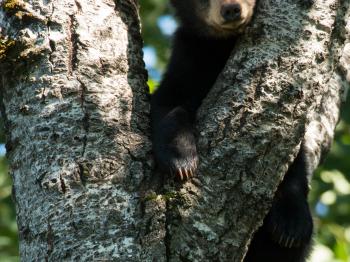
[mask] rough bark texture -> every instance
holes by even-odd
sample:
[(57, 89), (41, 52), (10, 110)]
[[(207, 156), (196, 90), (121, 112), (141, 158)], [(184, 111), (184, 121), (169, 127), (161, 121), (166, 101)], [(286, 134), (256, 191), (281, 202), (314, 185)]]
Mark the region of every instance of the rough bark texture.
[(32, 0), (25, 3), (18, 1), (4, 1), (0, 11), (1, 47), (6, 49), (5, 56), (0, 52), (1, 79), (0, 86), (1, 109), (6, 121), (8, 155), (11, 166), (20, 235), (20, 254), (23, 261), (99, 261), (241, 261), (254, 231), (258, 228), (269, 207), (275, 190), (296, 153), (303, 138), (314, 141), (315, 154), (310, 155), (313, 170), (320, 159), (323, 149), (328, 147), (337, 119), (342, 89), (350, 79), (350, 9), (348, 1), (334, 0), (319, 0), (309, 9), (296, 5), (294, 0), (261, 0), (256, 19), (246, 33), (199, 113), (198, 130), (201, 166), (198, 178), (183, 185), (161, 180), (152, 170), (149, 136), (147, 99), (136, 0), (82, 0), (68, 1)]
[(140, 247), (137, 228), (141, 213), (137, 192), (143, 177), (150, 172), (150, 164), (146, 158), (151, 146), (148, 137), (148, 103), (146, 99), (145, 70), (142, 60), (140, 31), (137, 6), (134, 1), (33, 1), (26, 3), (18, 2), (13, 11), (4, 2), (5, 16), (1, 22), (8, 36), (15, 39), (15, 45), (8, 53), (7, 60), (2, 65), (2, 83), (1, 88), (8, 133), (7, 149), (11, 165), (20, 238), (20, 256), (23, 261), (59, 261), (63, 259), (79, 261), (108, 260), (135, 261), (140, 257)]

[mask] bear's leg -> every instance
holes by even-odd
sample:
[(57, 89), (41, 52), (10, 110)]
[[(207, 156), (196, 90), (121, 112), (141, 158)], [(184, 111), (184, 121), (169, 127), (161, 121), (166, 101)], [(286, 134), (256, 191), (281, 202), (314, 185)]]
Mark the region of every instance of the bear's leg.
[(271, 238), (271, 233), (267, 230), (264, 224), (255, 234), (253, 239), (249, 247), (248, 252), (243, 262), (305, 262), (308, 256), (310, 248), (310, 243), (304, 243), (304, 245), (298, 246), (286, 247), (282, 246)]
[(305, 261), (311, 244), (313, 225), (312, 218), (307, 201), (308, 188), (307, 167), (303, 149), (301, 149), (297, 157), (289, 169), (277, 191), (271, 209), (266, 217), (262, 226), (255, 235), (249, 249), (245, 262), (251, 262), (268, 261), (273, 262), (277, 261), (294, 262), (301, 262)]
[(193, 176), (196, 170), (198, 162), (192, 118), (188, 111), (182, 106), (178, 106), (174, 108), (161, 106), (154, 104), (152, 105), (153, 125), (153, 148), (159, 169), (167, 174), (171, 174), (180, 180), (184, 180)]

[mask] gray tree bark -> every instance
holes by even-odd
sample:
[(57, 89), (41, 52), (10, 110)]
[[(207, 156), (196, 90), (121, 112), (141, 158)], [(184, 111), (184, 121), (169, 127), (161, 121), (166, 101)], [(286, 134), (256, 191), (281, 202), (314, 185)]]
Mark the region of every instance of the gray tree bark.
[(0, 64), (1, 75), (0, 88), (1, 111), (6, 123), (8, 156), (11, 167), (20, 236), (20, 257), (25, 261), (242, 261), (253, 234), (260, 225), (270, 206), (274, 192), (303, 141), (313, 139), (310, 170), (316, 167), (324, 150), (329, 146), (338, 117), (340, 101), (350, 77), (350, 9), (348, 1), (334, 0), (319, 0), (309, 9), (296, 4), (291, 0), (260, 0), (256, 18), (241, 40), (198, 115), (198, 143), (201, 161), (198, 177), (184, 184), (177, 184), (171, 181), (162, 181), (161, 174), (154, 173), (149, 135), (146, 77), (141, 50), (142, 45), (136, 0), (80, 0), (70, 1), (32, 0), (25, 2), (17, 0), (8, 0), (1, 3), (0, 16), (1, 35)]

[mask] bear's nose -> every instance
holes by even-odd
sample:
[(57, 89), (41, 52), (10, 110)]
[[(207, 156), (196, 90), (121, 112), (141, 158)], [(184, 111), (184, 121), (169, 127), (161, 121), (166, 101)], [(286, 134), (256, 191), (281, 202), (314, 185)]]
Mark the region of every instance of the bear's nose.
[(230, 4), (224, 4), (221, 8), (221, 14), (225, 21), (226, 22), (233, 22), (239, 20), (241, 16), (241, 8), (240, 4), (236, 3), (232, 4), (232, 3)]

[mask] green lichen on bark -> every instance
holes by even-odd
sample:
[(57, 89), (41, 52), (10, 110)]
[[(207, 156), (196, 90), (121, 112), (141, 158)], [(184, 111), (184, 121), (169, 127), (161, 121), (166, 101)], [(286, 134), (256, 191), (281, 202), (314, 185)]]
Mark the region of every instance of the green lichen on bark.
[(7, 53), (9, 49), (15, 45), (15, 41), (11, 39), (6, 38), (0, 35), (0, 61), (6, 58)]
[(26, 3), (20, 0), (7, 0), (2, 3), (1, 7), (5, 12), (8, 16), (14, 17), (18, 19), (19, 20), (25, 20), (30, 22), (33, 21), (40, 21), (44, 23), (44, 24), (48, 23), (46, 18), (36, 14), (26, 5)]
[(175, 199), (181, 199), (182, 195), (178, 192), (172, 191), (170, 191), (163, 194), (157, 194), (154, 192), (151, 193), (145, 196), (144, 199), (145, 202), (149, 201), (153, 201), (158, 199), (159, 198), (165, 201), (169, 201)]
[(157, 194), (153, 192), (154, 193), (150, 193), (150, 194), (145, 196), (144, 199), (145, 202), (150, 201), (156, 200), (158, 196)]
[(8, 1), (4, 1), (3, 6), (6, 11), (20, 9), (18, 8), (23, 8), (24, 4), (22, 1), (14, 0), (6, 0)]
[(25, 10), (25, 6), (24, 2), (17, 0), (7, 0), (3, 2), (2, 7), (6, 13), (12, 15), (21, 16), (20, 14)]

